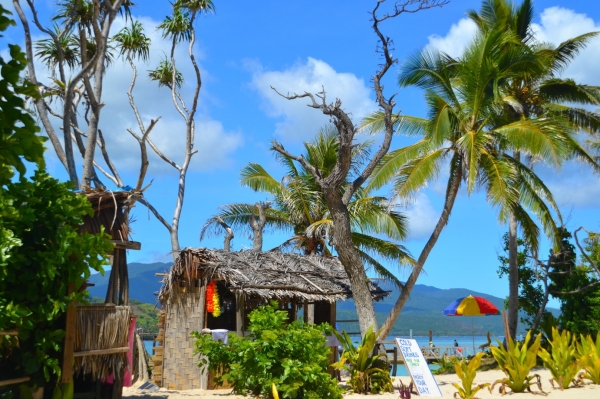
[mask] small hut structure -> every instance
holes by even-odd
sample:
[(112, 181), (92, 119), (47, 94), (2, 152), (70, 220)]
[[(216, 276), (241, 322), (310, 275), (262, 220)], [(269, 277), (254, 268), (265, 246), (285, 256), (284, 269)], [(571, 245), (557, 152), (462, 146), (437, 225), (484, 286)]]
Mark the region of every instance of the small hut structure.
[[(304, 320), (317, 324), (325, 322), (335, 325), (336, 315), (335, 301), (351, 298), (350, 282), (343, 267), (336, 257), (306, 256), (276, 252), (261, 252), (249, 251), (233, 252), (217, 250), (187, 248), (181, 251), (178, 258), (164, 279), (159, 298), (165, 313), (161, 321), (158, 340), (163, 343), (163, 348), (157, 348), (162, 355), (159, 359), (155, 356), (154, 381), (157, 385), (171, 389), (208, 389), (207, 374), (201, 372), (197, 365), (197, 358), (193, 355), (194, 343), (190, 335), (192, 331), (223, 329), (243, 335), (248, 324), (248, 313), (260, 305), (266, 304), (271, 300), (278, 300), (280, 309), (287, 310), (291, 321), (297, 319), (299, 310), (303, 308)], [(215, 317), (206, 310), (206, 290), (210, 283), (215, 284), (220, 297), (221, 316)], [(390, 294), (372, 282), (370, 287), (374, 299), (379, 300)]]
[[(86, 382), (84, 389), (95, 392), (94, 396), (99, 397), (100, 381), (112, 382), (113, 388), (110, 396), (114, 399), (121, 398), (125, 373), (132, 356), (131, 352), (132, 334), (132, 316), (129, 304), (129, 286), (126, 253), (127, 249), (140, 250), (141, 244), (130, 239), (130, 231), (128, 223), (128, 213), (135, 199), (133, 193), (126, 191), (105, 191), (96, 190), (84, 193), (94, 209), (94, 216), (85, 217), (80, 231), (95, 234), (103, 233), (110, 235), (115, 246), (112, 253), (108, 254), (112, 264), (105, 304), (71, 306), (67, 311), (66, 332), (62, 377), (62, 382), (69, 382), (74, 376), (78, 382)], [(79, 383), (75, 386), (83, 386)]]

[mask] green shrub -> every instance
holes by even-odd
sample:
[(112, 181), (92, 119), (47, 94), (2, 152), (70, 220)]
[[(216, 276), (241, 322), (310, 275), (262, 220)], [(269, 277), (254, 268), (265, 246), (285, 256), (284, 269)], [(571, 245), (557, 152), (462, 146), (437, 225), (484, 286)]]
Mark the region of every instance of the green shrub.
[[(500, 392), (505, 393), (506, 387), (510, 388), (512, 392), (517, 393), (527, 391), (531, 392), (531, 386), (537, 384), (539, 389), (543, 392), (541, 386), (539, 375), (536, 374), (529, 376), (529, 372), (536, 364), (537, 353), (540, 345), (541, 334), (538, 334), (530, 347), (531, 332), (529, 332), (522, 343), (513, 341), (510, 336), (507, 338), (508, 348), (507, 350), (499, 340), (497, 346), (491, 347), (492, 354), (507, 377), (493, 383), (491, 390), (497, 383), (501, 383)], [(532, 381), (536, 378), (536, 382)]]
[(83, 216), (94, 214), (85, 196), (75, 194), (67, 183), (61, 183), (39, 170), (30, 180), (23, 177), (18, 181), (7, 184), (0, 192), (0, 330), (18, 330), (18, 346), (13, 346), (8, 357), (0, 362), (0, 376), (7, 378), (31, 377), (31, 383), (41, 385), (60, 376), (60, 364), (64, 339), (64, 314), (69, 304), (83, 301), (85, 292), (68, 293), (69, 282), (75, 283), (75, 289), (79, 289), (92, 270), (103, 271), (103, 265), (109, 264), (104, 256), (112, 251), (113, 245), (105, 235), (79, 234), (79, 228), (83, 223)]
[(448, 356), (444, 355), (436, 361), (431, 364), (438, 366), (439, 367), (431, 372), (436, 375), (447, 374), (451, 373), (455, 371), (454, 366), (460, 360), (455, 356)]
[(373, 326), (370, 326), (357, 349), (354, 345), (351, 339), (345, 331), (341, 334), (335, 331), (334, 332), (344, 347), (341, 360), (331, 366), (340, 369), (345, 369), (350, 372), (350, 376), (349, 385), (355, 393), (372, 393), (393, 392), (393, 386), (385, 358), (386, 354), (373, 354), (373, 352), (378, 334), (373, 332)]
[(477, 369), (481, 366), (481, 359), (486, 353), (477, 353), (468, 363), (465, 358), (455, 363), (454, 366), (457, 376), (461, 379), (462, 386), (454, 382), (453, 385), (458, 391), (457, 393), (460, 398), (465, 399), (472, 399), (478, 391), (490, 385), (489, 383), (481, 384), (474, 386), (474, 381)]
[(578, 385), (574, 380), (575, 377), (580, 368), (575, 356), (576, 350), (572, 334), (565, 330), (559, 332), (557, 328), (552, 328), (552, 340), (548, 340), (551, 348), (551, 353), (544, 348), (540, 348), (537, 355), (543, 360), (544, 366), (549, 369), (553, 377), (552, 381), (556, 381), (561, 389), (566, 389), (573, 382)]
[(598, 332), (595, 342), (590, 335), (585, 336), (581, 335), (580, 338), (580, 343), (577, 341), (577, 356), (581, 367), (585, 371), (581, 374), (581, 378), (590, 380), (593, 384), (600, 384), (600, 332)]
[(247, 337), (240, 337), (233, 333), (229, 334), (227, 345), (219, 341), (214, 341), (211, 336), (193, 332), (192, 336), (196, 338), (194, 354), (199, 355), (199, 368), (207, 368), (217, 374), (224, 373), (214, 379), (219, 386), (226, 380), (233, 386), (235, 392), (239, 394), (250, 394), (257, 396), (272, 397), (272, 386), (275, 384), (281, 398), (342, 398), (341, 391), (334, 379), (327, 373), (329, 348), (325, 346), (326, 341), (324, 333), (331, 330), (330, 325), (319, 325), (305, 324), (297, 321), (288, 324), (287, 312), (277, 310), (277, 303), (273, 302), (268, 306), (260, 307), (249, 314), (250, 323), (248, 328), (250, 333)]

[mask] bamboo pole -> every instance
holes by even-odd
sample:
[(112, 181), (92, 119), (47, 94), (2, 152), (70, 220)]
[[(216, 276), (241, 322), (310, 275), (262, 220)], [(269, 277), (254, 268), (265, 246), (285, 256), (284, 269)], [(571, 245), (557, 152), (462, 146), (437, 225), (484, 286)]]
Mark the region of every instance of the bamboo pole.
[(5, 386), (11, 385), (18, 384), (29, 381), (30, 379), (30, 377), (21, 377), (23, 378), (19, 378), (13, 379), (0, 381), (0, 387)]
[[(67, 308), (66, 315), (65, 341), (63, 352), (62, 375), (61, 379), (62, 383), (68, 383), (72, 382), (73, 376), (74, 353), (76, 336), (76, 309), (73, 304), (69, 304)], [(75, 290), (75, 283), (71, 282), (68, 286), (68, 295), (72, 294)]]
[(119, 347), (117, 348), (101, 349), (81, 351), (77, 352), (74, 353), (74, 357), (80, 357), (98, 355), (114, 354), (119, 353), (124, 353), (129, 351), (131, 349), (128, 347)]

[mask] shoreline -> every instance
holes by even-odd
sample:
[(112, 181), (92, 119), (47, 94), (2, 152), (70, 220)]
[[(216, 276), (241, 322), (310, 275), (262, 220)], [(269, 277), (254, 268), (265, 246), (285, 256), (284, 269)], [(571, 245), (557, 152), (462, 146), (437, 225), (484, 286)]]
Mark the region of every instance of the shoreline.
[[(188, 399), (192, 398), (235, 399), (251, 398), (252, 397), (232, 394), (231, 389), (213, 390), (202, 390), (198, 389), (181, 391), (162, 389), (153, 392), (138, 390), (136, 386), (123, 389), (123, 397), (133, 399)], [(570, 388), (562, 391), (558, 388), (553, 389), (549, 381), (551, 375), (549, 369), (537, 368), (531, 371), (529, 375), (538, 374), (540, 377), (543, 391), (547, 393), (549, 398), (574, 399), (600, 397), (600, 385), (587, 384), (579, 388)], [(458, 390), (451, 384), (456, 383), (461, 384), (460, 380), (456, 374), (434, 375), (442, 394), (442, 398), (454, 398), (454, 394)], [(475, 379), (476, 384), (493, 383), (505, 376), (503, 372), (499, 370), (479, 371)], [(365, 398), (397, 399), (399, 395), (396, 389), (394, 392), (378, 395), (344, 394), (344, 398), (356, 399)], [(496, 384), (492, 394), (485, 388), (477, 393), (476, 397), (482, 399), (503, 397), (498, 391), (500, 384)], [(399, 385), (400, 380), (406, 385), (411, 382), (409, 377), (392, 377), (395, 387)], [(531, 398), (531, 393), (519, 393), (513, 395)], [(538, 391), (537, 386), (533, 385), (532, 391)], [(414, 399), (419, 395), (412, 394)]]

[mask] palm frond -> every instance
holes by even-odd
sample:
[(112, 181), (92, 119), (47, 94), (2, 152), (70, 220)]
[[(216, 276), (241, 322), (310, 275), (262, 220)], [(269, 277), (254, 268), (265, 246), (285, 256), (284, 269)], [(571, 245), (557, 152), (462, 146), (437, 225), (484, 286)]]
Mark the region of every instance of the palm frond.
[(395, 196), (401, 198), (410, 198), (420, 191), (425, 185), (436, 180), (439, 174), (442, 162), (446, 154), (446, 149), (439, 149), (423, 156), (412, 160), (402, 166), (396, 175), (393, 185), (393, 191)]
[(553, 165), (560, 166), (568, 155), (570, 150), (566, 138), (568, 135), (567, 127), (563, 121), (555, 117), (553, 118), (523, 119), (495, 129), (495, 132), (503, 136), (511, 149), (525, 152), (542, 158), (547, 162)]
[(240, 174), (241, 177), (240, 184), (251, 188), (252, 190), (260, 192), (266, 192), (275, 195), (281, 194), (282, 186), (280, 182), (274, 179), (264, 168), (264, 167), (257, 163), (250, 163), (241, 169)]
[(423, 156), (437, 149), (429, 139), (422, 139), (416, 143), (399, 149), (388, 152), (383, 158), (379, 165), (375, 169), (371, 175), (367, 183), (366, 188), (369, 191), (379, 189), (393, 179), (401, 168), (413, 159)]

